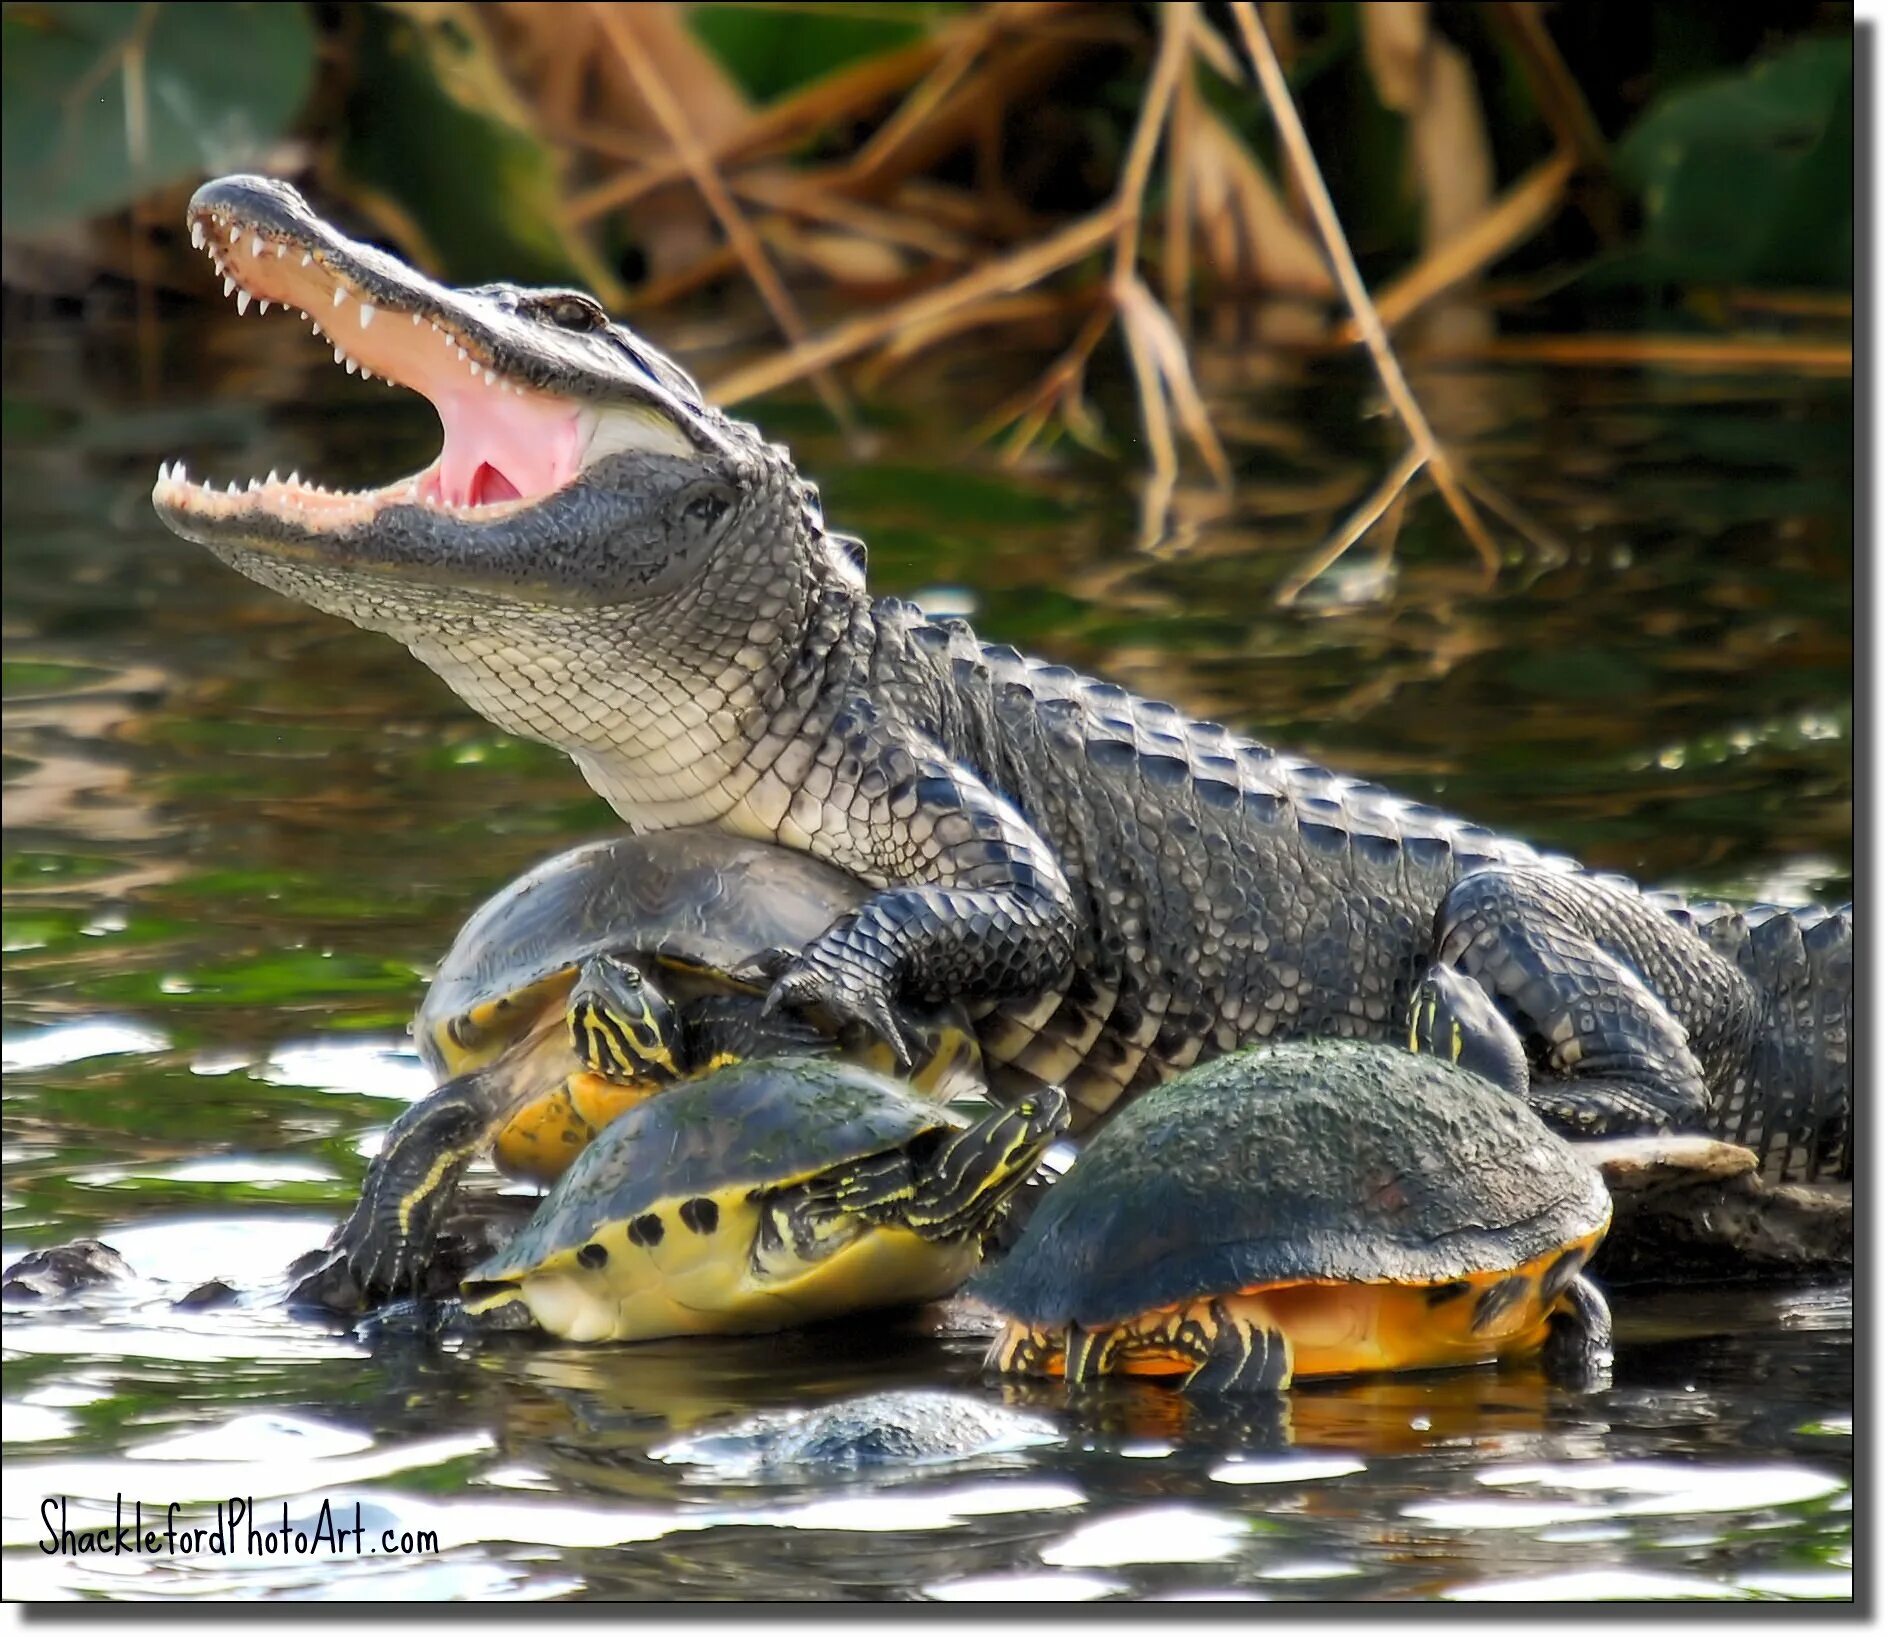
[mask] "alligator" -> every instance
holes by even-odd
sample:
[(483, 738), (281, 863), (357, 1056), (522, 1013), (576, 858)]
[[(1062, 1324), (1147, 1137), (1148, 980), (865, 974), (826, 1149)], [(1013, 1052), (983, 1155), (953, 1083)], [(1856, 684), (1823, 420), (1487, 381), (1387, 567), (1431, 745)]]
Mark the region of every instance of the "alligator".
[(238, 304), (298, 310), (345, 364), (430, 398), (444, 427), (442, 453), (422, 471), (379, 488), (336, 492), (293, 475), (219, 489), (167, 464), (152, 495), (164, 523), (267, 587), (401, 641), (478, 712), (506, 731), (559, 746), (633, 831), (699, 824), (812, 852), (878, 889), (862, 906), (777, 963), (770, 1001), (897, 1039), (894, 999), (971, 1003), (997, 1096), (1059, 1083), (1087, 1123), (1197, 1060), (1270, 1036), (1401, 1037), (1431, 969), (1466, 975), (1492, 999), (1499, 1053), (1525, 1052), (1529, 1101), (1574, 1136), (1698, 1129), (1756, 1149), (1767, 1177), (1788, 1181), (1851, 1175), (1852, 909), (1692, 904), (1535, 848), (1094, 679), (978, 640), (969, 625), (866, 590), (863, 545), (825, 525), (818, 494), (784, 449), (708, 403), (687, 373), (579, 291), (436, 284), (384, 250), (344, 237), (283, 182), (238, 176), (207, 183), (190, 202), (187, 223)]

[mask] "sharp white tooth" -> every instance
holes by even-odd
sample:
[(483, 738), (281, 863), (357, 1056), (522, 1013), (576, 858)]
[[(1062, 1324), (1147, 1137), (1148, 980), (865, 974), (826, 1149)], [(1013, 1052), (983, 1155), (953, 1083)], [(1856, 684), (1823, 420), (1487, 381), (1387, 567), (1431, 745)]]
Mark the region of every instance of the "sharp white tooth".
[(416, 311), (411, 314), (411, 322), (416, 328), (422, 322), (422, 316)]
[(236, 297), (236, 304), (239, 315), (246, 314), (250, 301), (250, 294), (245, 290), (239, 292)]
[(205, 248), (206, 238), (201, 221), (193, 221), (191, 225), (191, 241), (193, 248), (201, 250)]
[(247, 486), (247, 491), (253, 493), (259, 488), (259, 480), (252, 476), (248, 481)]
[(346, 369), (348, 374), (352, 375), (358, 372), (359, 366), (351, 357), (346, 360)]
[(227, 298), (235, 289), (235, 279), (226, 275), (223, 279), (223, 292)]
[(376, 314), (377, 310), (371, 302), (364, 302), (359, 306), (358, 313), (360, 327), (365, 330), (372, 322)]
[(275, 252), (278, 259), (285, 259), (287, 252), (287, 247), (285, 242), (278, 242), (275, 246)]
[(292, 470), (287, 480), (288, 484), (292, 487), (301, 487), (301, 481), (298, 470)]
[(259, 301), (259, 315), (266, 315), (271, 304), (266, 298)]
[(333, 304), (338, 308), (345, 300), (348, 293), (344, 285), (336, 285), (333, 297)]
[(468, 353), (466, 347), (455, 344), (455, 348), (458, 356), (462, 361), (468, 359)]
[(370, 380), (374, 378), (373, 372), (363, 364), (360, 369), (360, 373), (363, 379)]
[(336, 345), (333, 350), (334, 354), (334, 358), (337, 363), (342, 363), (346, 362), (346, 356), (340, 347)]
[(263, 251), (264, 246), (260, 236), (252, 234), (252, 256), (259, 258)]
[(277, 485), (279, 481), (276, 469), (271, 468), (265, 481), (268, 486), (273, 487)]
[(227, 486), (228, 494), (233, 496), (238, 494), (237, 484), (235, 480), (230, 480)]
[(299, 266), (305, 267), (309, 266), (313, 260), (312, 253), (306, 251), (302, 254)]
[(496, 379), (495, 372), (488, 368), (483, 371), (483, 378), (486, 385), (490, 386), (496, 383)]
[(481, 368), (476, 360), (469, 360), (469, 369), (472, 376), (476, 379), (481, 374)]
[(232, 224), (229, 228), (229, 241), (232, 245), (237, 242), (240, 236), (240, 226), (236, 224)]

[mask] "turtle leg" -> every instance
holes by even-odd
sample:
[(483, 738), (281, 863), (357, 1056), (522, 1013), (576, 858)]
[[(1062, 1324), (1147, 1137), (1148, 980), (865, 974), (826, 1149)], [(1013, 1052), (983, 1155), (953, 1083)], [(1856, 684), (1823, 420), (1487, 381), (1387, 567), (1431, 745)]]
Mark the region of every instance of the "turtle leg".
[(1541, 1354), (1542, 1368), (1551, 1380), (1574, 1388), (1589, 1388), (1602, 1384), (1612, 1361), (1612, 1326), (1609, 1307), (1593, 1282), (1582, 1275), (1573, 1279), (1549, 1317), (1549, 1333)]
[(1061, 1349), (1053, 1335), (1016, 1320), (1011, 1320), (993, 1340), (983, 1360), (985, 1371), (1007, 1375), (1049, 1375), (1054, 1373), (1051, 1367)]
[(1124, 1333), (1120, 1327), (1091, 1330), (1075, 1323), (1068, 1328), (1065, 1344), (1065, 1380), (1071, 1391), (1094, 1385), (1103, 1376), (1111, 1373), (1119, 1355)]
[(380, 1153), (370, 1166), (358, 1202), (332, 1242), (334, 1254), (352, 1277), (367, 1305), (392, 1295), (418, 1292), (436, 1233), (462, 1173), (486, 1147), (519, 1101), (520, 1087), (505, 1058), (500, 1063), (456, 1077), (407, 1110), (390, 1127)]
[(1048, 1147), (1069, 1123), (1067, 1099), (1057, 1088), (1043, 1088), (1011, 1106), (997, 1110), (950, 1139), (915, 1176), (911, 1192), (898, 1213), (904, 1225), (924, 1238), (937, 1241), (986, 1233), (994, 1228), (1010, 1196), (1027, 1180)]
[(1214, 1299), (1194, 1307), (1176, 1340), (1199, 1360), (1182, 1385), (1189, 1392), (1232, 1394), (1278, 1393), (1290, 1385), (1293, 1371), (1292, 1347), (1286, 1335), (1255, 1312), (1236, 1303)]
[(1474, 871), (1455, 883), (1437, 912), (1434, 949), (1438, 964), (1462, 974), (1483, 989), (1527, 1044), (1533, 1069), (1527, 1100), (1549, 1122), (1575, 1135), (1598, 1136), (1699, 1126), (1710, 1105), (1708, 1061), (1723, 1070), (1745, 1049), (1757, 1015), (1756, 996), (1744, 974), (1644, 897), (1604, 881), (1538, 867), (1496, 866)]

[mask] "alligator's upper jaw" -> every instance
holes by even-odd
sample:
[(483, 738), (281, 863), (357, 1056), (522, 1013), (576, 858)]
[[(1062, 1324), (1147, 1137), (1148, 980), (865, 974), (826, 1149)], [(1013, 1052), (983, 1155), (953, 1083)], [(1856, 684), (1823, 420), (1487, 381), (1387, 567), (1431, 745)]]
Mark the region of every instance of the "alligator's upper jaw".
[(495, 521), (539, 504), (601, 456), (636, 447), (686, 453), (712, 441), (684, 376), (606, 336), (570, 332), (519, 312), (513, 298), (437, 285), (384, 251), (348, 239), (319, 219), (292, 188), (260, 177), (229, 177), (207, 184), (193, 197), (188, 214), (193, 244), (207, 252), (239, 310), (296, 309), (353, 374), (380, 375), (425, 395), (436, 407), (445, 433), (440, 457), (418, 473), (377, 489), (340, 493), (292, 476), (219, 487), (187, 481), (182, 460), (162, 468), (152, 498), (162, 517), (179, 532), (213, 546), (225, 540), (287, 548), (369, 525), (387, 506), (419, 504), (472, 522)]

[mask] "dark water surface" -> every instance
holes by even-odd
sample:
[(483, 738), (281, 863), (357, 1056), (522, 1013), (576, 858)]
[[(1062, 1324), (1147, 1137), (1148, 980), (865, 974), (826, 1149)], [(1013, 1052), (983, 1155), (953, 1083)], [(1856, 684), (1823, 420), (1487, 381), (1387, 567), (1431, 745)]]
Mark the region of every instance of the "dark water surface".
[[(146, 498), (160, 457), (226, 478), (294, 466), (339, 483), (378, 481), (430, 458), (437, 432), (419, 401), (345, 378), (296, 327), (205, 310), (165, 324), (150, 352), (113, 324), (9, 323), (5, 355), (5, 1255), (91, 1233), (119, 1248), (138, 1275), (130, 1285), (5, 1311), (5, 1566), (8, 1595), (737, 1596), (1848, 1596), (1851, 1579), (1852, 1370), (1850, 1290), (1621, 1292), (1613, 1385), (1579, 1398), (1524, 1370), (1337, 1384), (1295, 1391), (1283, 1416), (1238, 1421), (1147, 1388), (1115, 1391), (1074, 1413), (1033, 1392), (1011, 1393), (1012, 1431), (971, 1459), (851, 1474), (743, 1465), (717, 1431), (742, 1417), (907, 1385), (976, 1394), (980, 1339), (935, 1316), (750, 1342), (374, 1352), (277, 1311), (280, 1272), (344, 1212), (387, 1123), (428, 1084), (403, 1035), (429, 969), (473, 905), (520, 868), (613, 823), (561, 757), (490, 730), (398, 647), (270, 596), (161, 530)], [(1433, 500), (1411, 505), (1392, 571), (1363, 548), (1289, 611), (1271, 594), (1396, 451), (1349, 368), (1270, 377), (1250, 358), (1211, 354), (1219, 416), (1243, 479), (1231, 506), (1183, 492), (1184, 530), (1158, 554), (1139, 550), (1135, 453), (1005, 473), (987, 454), (961, 460), (947, 382), (922, 382), (858, 457), (792, 404), (761, 415), (823, 482), (829, 517), (869, 538), (876, 583), (973, 616), (984, 635), (1050, 654), (1609, 867), (1662, 883), (1790, 901), (1849, 895), (1852, 852), (1851, 420), (1848, 383), (1508, 371), (1428, 382), (1438, 419), (1567, 554), (1511, 569), (1491, 593)], [(66, 1496), (73, 1529), (108, 1521), (117, 1495), (202, 1521), (219, 1498), (252, 1495), (264, 1524), (362, 1505), (369, 1549), (383, 1530), (436, 1532), (437, 1550), (73, 1557), (41, 1551), (43, 1501)], [(180, 1311), (174, 1299), (211, 1278), (239, 1288), (236, 1306)]]

